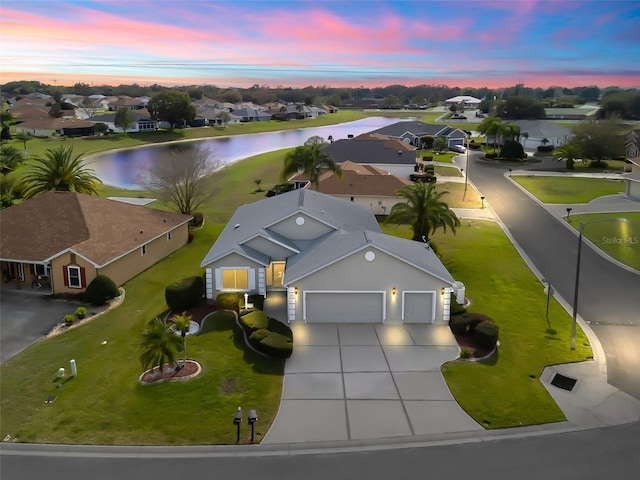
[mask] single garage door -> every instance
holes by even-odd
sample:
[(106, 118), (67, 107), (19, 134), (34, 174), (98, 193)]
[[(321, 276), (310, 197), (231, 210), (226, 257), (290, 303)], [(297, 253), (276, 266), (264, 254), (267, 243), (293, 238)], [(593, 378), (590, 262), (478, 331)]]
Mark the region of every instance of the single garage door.
[(403, 318), (404, 323), (433, 323), (435, 310), (435, 305), (434, 301), (435, 297), (435, 292), (403, 292)]
[(304, 310), (303, 314), (304, 320), (310, 323), (382, 323), (384, 316), (384, 292), (321, 292), (305, 291)]

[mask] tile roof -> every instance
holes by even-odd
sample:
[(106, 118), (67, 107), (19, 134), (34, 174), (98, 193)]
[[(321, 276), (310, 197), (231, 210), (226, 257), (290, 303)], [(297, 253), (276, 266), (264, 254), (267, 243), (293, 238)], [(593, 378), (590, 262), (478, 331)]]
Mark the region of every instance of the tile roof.
[(60, 192), (50, 191), (0, 212), (0, 259), (40, 262), (53, 258), (69, 249), (100, 267), (187, 222), (192, 217), (73, 192)]
[(411, 149), (404, 148), (399, 145), (397, 141), (392, 142), (388, 139), (369, 138), (371, 137), (359, 138), (358, 137), (351, 139), (342, 139), (326, 145), (321, 149), (335, 160), (335, 162), (342, 163), (346, 161), (350, 161), (363, 164), (411, 165), (416, 163), (415, 148)]

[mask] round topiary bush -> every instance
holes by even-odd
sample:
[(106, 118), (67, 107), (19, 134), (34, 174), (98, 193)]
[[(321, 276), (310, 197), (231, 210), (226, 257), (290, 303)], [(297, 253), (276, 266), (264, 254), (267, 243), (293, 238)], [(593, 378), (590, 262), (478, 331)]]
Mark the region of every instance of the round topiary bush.
[(165, 290), (165, 299), (167, 304), (171, 310), (181, 312), (197, 306), (201, 302), (204, 291), (204, 284), (201, 276), (193, 276), (181, 280), (167, 286)]
[(474, 341), (479, 348), (491, 350), (496, 346), (498, 338), (499, 330), (498, 326), (494, 323), (485, 321), (476, 325), (473, 334)]
[(87, 287), (84, 293), (84, 297), (85, 301), (98, 306), (106, 304), (109, 300), (118, 296), (119, 292), (118, 287), (112, 279), (105, 275), (97, 275), (90, 283)]
[(502, 158), (511, 159), (522, 159), (526, 158), (526, 156), (523, 147), (519, 142), (512, 140), (506, 140), (501, 150), (500, 155)]

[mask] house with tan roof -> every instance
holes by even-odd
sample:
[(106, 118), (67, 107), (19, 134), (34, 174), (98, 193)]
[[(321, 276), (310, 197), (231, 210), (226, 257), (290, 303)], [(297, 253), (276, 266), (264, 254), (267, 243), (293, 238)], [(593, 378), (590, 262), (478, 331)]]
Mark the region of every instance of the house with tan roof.
[(38, 287), (43, 293), (80, 293), (99, 274), (108, 276), (119, 286), (158, 262), (187, 243), (189, 216), (79, 193), (50, 191), (0, 211), (0, 269), (4, 286), (31, 289)]
[(45, 117), (28, 119), (21, 123), (16, 124), (16, 133), (25, 133), (32, 136), (40, 137), (63, 136), (73, 137), (74, 136), (89, 136), (95, 134), (94, 122), (72, 118), (55, 118), (48, 116)]
[[(393, 206), (398, 202), (397, 191), (403, 187), (413, 182), (400, 178), (383, 169), (370, 165), (364, 165), (349, 161), (345, 161), (340, 164), (342, 168), (342, 178), (330, 171), (326, 171), (319, 176), (318, 191), (341, 199), (368, 207), (375, 215), (387, 215)], [(304, 188), (310, 188), (310, 184), (303, 172), (295, 175), (289, 180), (299, 186), (304, 184)]]

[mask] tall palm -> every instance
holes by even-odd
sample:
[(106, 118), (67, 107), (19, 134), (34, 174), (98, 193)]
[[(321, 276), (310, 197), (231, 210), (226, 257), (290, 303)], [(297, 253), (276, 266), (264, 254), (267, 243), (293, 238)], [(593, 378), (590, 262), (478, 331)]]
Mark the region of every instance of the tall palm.
[(574, 169), (575, 160), (581, 157), (582, 153), (580, 148), (577, 144), (573, 144), (569, 143), (558, 147), (553, 150), (553, 156), (559, 161), (566, 160), (566, 168), (570, 170)]
[(176, 354), (179, 350), (181, 345), (181, 339), (166, 327), (165, 323), (162, 318), (156, 316), (149, 324), (142, 334), (142, 340), (140, 344), (141, 351), (140, 360), (144, 369), (157, 367), (161, 375), (163, 366), (167, 363), (175, 363)]
[(460, 226), (460, 221), (456, 215), (441, 198), (448, 191), (436, 192), (434, 183), (424, 183), (419, 181), (401, 188), (396, 194), (406, 201), (394, 205), (384, 223), (404, 224), (409, 223), (413, 231), (413, 241), (429, 241), (429, 235), (434, 233), (440, 227), (445, 233), (448, 226), (455, 235), (456, 227)]
[(510, 123), (506, 124), (502, 124), (499, 129), (499, 133), (504, 139), (515, 140), (519, 138), (521, 130), (519, 125), (515, 123)]
[(24, 160), (22, 152), (13, 145), (2, 145), (0, 148), (0, 173), (6, 174), (14, 170)]
[(88, 168), (82, 162), (81, 155), (73, 156), (73, 148), (61, 146), (55, 149), (46, 150), (43, 157), (35, 157), (32, 164), (23, 177), (23, 181), (26, 187), (24, 198), (30, 198), (47, 191), (70, 191), (98, 195), (99, 187), (102, 183), (93, 170)]
[(186, 334), (189, 330), (190, 324), (193, 316), (187, 314), (186, 311), (179, 315), (174, 315), (172, 319), (173, 319), (176, 331), (180, 331), (182, 340), (183, 360), (183, 364), (186, 364)]
[(322, 151), (323, 143), (313, 143), (300, 146), (291, 151), (285, 156), (283, 168), (281, 172), (281, 180), (285, 181), (292, 175), (299, 172), (303, 172), (309, 179), (314, 189), (318, 191), (319, 185), (319, 177), (323, 170), (328, 170), (334, 172), (340, 177), (342, 176), (342, 168), (329, 155)]
[(498, 117), (485, 117), (480, 125), (479, 124), (478, 131), (487, 137), (493, 137), (493, 144), (494, 150), (496, 149), (497, 137), (502, 127), (502, 120)]

